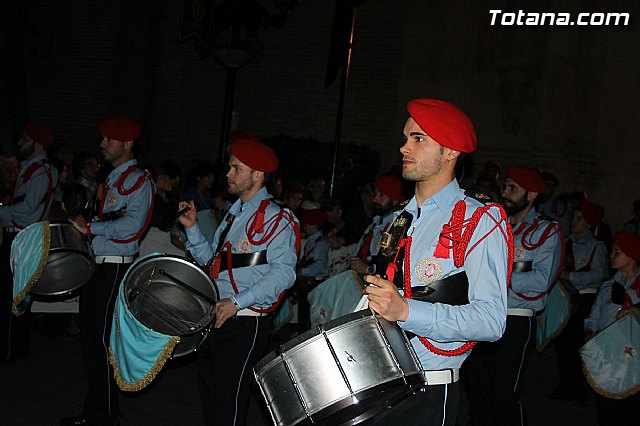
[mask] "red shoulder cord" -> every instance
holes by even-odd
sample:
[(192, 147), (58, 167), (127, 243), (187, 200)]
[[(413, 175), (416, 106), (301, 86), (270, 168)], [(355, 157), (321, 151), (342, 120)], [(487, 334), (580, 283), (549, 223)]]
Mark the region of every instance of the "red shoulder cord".
[(539, 293), (534, 296), (527, 296), (522, 293), (515, 292), (516, 295), (521, 298), (528, 301), (535, 301), (540, 299), (549, 293), (558, 279), (563, 268), (565, 255), (565, 240), (561, 224), (558, 222), (551, 222), (544, 231), (540, 239), (537, 243), (530, 243), (526, 241), (527, 237), (538, 227), (538, 221), (536, 217), (531, 227), (527, 228), (523, 233), (521, 242), (523, 247), (527, 250), (532, 250), (541, 246), (547, 239), (553, 235), (550, 231), (556, 231), (554, 232), (560, 236), (562, 250), (561, 255), (561, 259), (554, 277), (546, 291)]
[[(444, 224), (434, 256), (444, 258), (449, 258), (449, 250), (453, 249), (454, 266), (459, 267), (464, 265), (468, 245), (470, 241), (482, 215), (492, 207), (498, 206), (501, 216), (499, 221), (495, 221), (495, 226), (475, 244), (470, 248), (469, 253), (475, 249), (478, 245), (482, 241), (497, 228), (501, 231), (507, 243), (508, 253), (507, 287), (509, 285), (512, 270), (513, 256), (513, 237), (510, 228), (506, 226), (506, 233), (499, 225), (507, 220), (507, 216), (503, 209), (496, 204), (486, 205), (477, 209), (470, 218), (465, 220), (466, 204), (463, 199), (456, 203), (449, 223)], [(450, 357), (462, 355), (472, 349), (477, 342), (467, 342), (455, 349), (448, 350), (437, 348), (426, 338), (418, 335), (419, 340), (428, 350), (437, 355)], [(404, 271), (404, 289), (405, 297), (412, 300), (410, 254), (410, 249), (413, 238), (409, 237), (400, 242), (400, 247), (405, 247), (405, 254), (403, 267)], [(446, 244), (446, 240), (450, 240), (450, 244)]]
[[(300, 244), (300, 238), (299, 225), (295, 220), (293, 214), (284, 209), (280, 209), (279, 213), (273, 216), (266, 222), (264, 218), (267, 208), (271, 202), (269, 199), (264, 199), (261, 203), (258, 209), (248, 221), (245, 229), (249, 242), (254, 245), (262, 245), (267, 243), (267, 246), (292, 223), (296, 239), (296, 254), (299, 250)], [(232, 244), (228, 241), (224, 243), (222, 251), (227, 253), (227, 268), (230, 281), (236, 295), (239, 292), (233, 275), (232, 260)], [(278, 299), (271, 307), (264, 309), (249, 307), (250, 310), (260, 313), (269, 313), (274, 311), (280, 305), (286, 291), (282, 291), (279, 296)], [(276, 233), (282, 219), (287, 220), (283, 227)], [(261, 238), (257, 239), (257, 234), (263, 234)]]
[[(50, 170), (45, 168), (45, 171), (47, 175), (48, 181), (47, 193), (45, 199), (43, 208), (40, 216), (38, 222), (42, 221), (44, 217), (48, 207), (51, 201), (53, 193), (53, 177)], [(26, 184), (29, 179), (30, 179), (37, 169), (44, 168), (45, 161), (40, 161), (30, 165), (25, 171), (23, 178), (23, 184)], [(7, 204), (12, 204), (15, 193), (16, 188), (14, 183), (11, 189), (9, 194), (7, 197)], [(12, 220), (12, 224), (17, 228), (23, 229), (22, 227)]]
[[(110, 239), (113, 243), (123, 244), (132, 242), (139, 239), (144, 233), (148, 227), (152, 219), (155, 200), (155, 187), (150, 174), (145, 170), (142, 176), (141, 175), (130, 188), (126, 189), (124, 187), (125, 181), (130, 174), (138, 169), (136, 165), (132, 165), (124, 171), (116, 182), (115, 187), (120, 195), (126, 196), (131, 194), (138, 190), (144, 183), (148, 179), (152, 187), (152, 198), (151, 205), (144, 224), (140, 231), (128, 239)], [(101, 221), (104, 207), (109, 189), (109, 186), (105, 184), (103, 188), (98, 215)]]

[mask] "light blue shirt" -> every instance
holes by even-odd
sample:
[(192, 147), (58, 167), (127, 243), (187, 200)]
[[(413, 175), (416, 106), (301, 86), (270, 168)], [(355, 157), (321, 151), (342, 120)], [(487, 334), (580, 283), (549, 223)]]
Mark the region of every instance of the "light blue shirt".
[(305, 246), (303, 260), (312, 260), (311, 264), (301, 267), (302, 276), (309, 277), (314, 277), (318, 279), (326, 278), (329, 274), (328, 261), (328, 254), (330, 246), (330, 242), (323, 238), (322, 231), (318, 231), (308, 237)]
[(579, 290), (590, 288), (599, 288), (607, 273), (607, 260), (608, 254), (604, 243), (598, 240), (588, 231), (580, 240), (577, 240), (573, 234), (569, 237), (573, 242), (572, 250), (575, 266), (575, 270), (578, 271), (589, 264), (589, 271), (574, 272), (570, 272), (570, 282)]
[[(118, 166), (108, 175), (106, 183), (109, 187), (104, 204), (103, 213), (114, 212), (126, 206), (125, 215), (117, 219), (103, 222), (95, 220), (91, 223), (91, 234), (95, 236), (92, 241), (93, 252), (97, 256), (132, 256), (138, 253), (140, 239), (127, 243), (118, 243), (111, 240), (125, 240), (129, 239), (141, 231), (148, 219), (154, 194), (154, 187), (149, 176), (137, 190), (128, 195), (121, 195), (116, 187), (116, 185), (121, 175), (132, 165), (137, 165), (137, 161), (133, 159)], [(145, 172), (139, 168), (127, 175), (123, 185), (124, 192), (132, 188)]]
[[(249, 240), (246, 233), (247, 225), (259, 207), (261, 201), (271, 197), (263, 186), (254, 196), (244, 203), (239, 199), (231, 206), (229, 213), (234, 215), (235, 219), (224, 241), (231, 243), (232, 253), (250, 253), (267, 250), (267, 264), (233, 269), (232, 274), (239, 293), (236, 295), (230, 280), (229, 271), (221, 271), (216, 281), (221, 298), (228, 298), (235, 296), (240, 308), (255, 307), (264, 309), (276, 302), (281, 292), (291, 287), (295, 281), (297, 256), (295, 247), (296, 239), (292, 221), (296, 221), (292, 213), (286, 209), (284, 215), (271, 239), (260, 245), (253, 245)], [(186, 231), (188, 241), (186, 247), (201, 266), (209, 261), (218, 245), (219, 238), (226, 225), (226, 220), (223, 220), (217, 230), (212, 245), (207, 243), (197, 224)], [(265, 225), (267, 229), (270, 219), (279, 214), (281, 210), (276, 204), (270, 202), (265, 214)], [(263, 234), (257, 234), (255, 239), (262, 239)]]
[[(0, 219), (4, 227), (11, 227), (15, 226), (22, 228), (45, 219), (47, 219), (53, 202), (53, 191), (58, 182), (58, 174), (56, 169), (49, 162), (45, 162), (47, 158), (45, 154), (35, 156), (29, 160), (22, 161), (15, 185), (14, 199), (24, 197), (23, 200), (10, 205), (0, 206)], [(37, 168), (25, 183), (24, 179), (24, 174), (31, 165), (37, 162), (44, 162), (41, 168)], [(48, 195), (49, 185), (51, 185), (51, 193), (47, 199)], [(47, 200), (46, 210), (43, 215), (44, 208)]]
[(611, 324), (616, 321), (616, 315), (621, 306), (611, 302), (611, 295), (612, 285), (616, 282), (620, 283), (624, 288), (627, 296), (631, 298), (634, 305), (640, 303), (640, 296), (636, 290), (632, 290), (631, 287), (636, 279), (640, 276), (640, 270), (628, 280), (624, 279), (619, 271), (610, 279), (603, 283), (592, 306), (590, 315), (585, 319), (584, 324), (585, 330), (589, 330), (595, 332), (599, 332)]
[[(537, 297), (542, 293), (547, 291), (556, 277), (561, 266), (563, 247), (563, 240), (557, 230), (552, 230), (546, 240), (538, 247), (530, 250), (530, 246), (539, 244), (546, 229), (554, 223), (540, 217), (532, 208), (520, 223), (513, 225), (514, 241), (514, 262), (527, 261), (532, 261), (532, 270), (525, 272), (512, 272), (511, 285), (508, 294), (508, 308), (529, 308), (537, 312), (545, 308), (546, 302), (546, 294), (542, 297), (535, 300), (526, 300), (515, 293), (520, 293), (529, 298)], [(529, 230), (537, 218), (538, 226), (533, 230)]]
[[(404, 329), (428, 338), (437, 348), (448, 350), (459, 348), (463, 343), (470, 341), (494, 341), (499, 339), (504, 331), (506, 319), (506, 296), (508, 267), (507, 222), (501, 219), (500, 207), (492, 207), (482, 215), (466, 249), (464, 265), (458, 269), (454, 264), (452, 251), (447, 259), (435, 258), (434, 253), (444, 224), (450, 221), (455, 204), (460, 200), (465, 200), (466, 207), (465, 218), (469, 218), (482, 204), (474, 199), (466, 197), (454, 179), (445, 187), (423, 203), (419, 217), (416, 199), (412, 198), (404, 209), (413, 215), (412, 227), (408, 233), (412, 238), (410, 258), (410, 272), (411, 286), (424, 286), (434, 281), (465, 271), (469, 281), (468, 304), (458, 306), (409, 300), (409, 314), (406, 322), (397, 322)], [(416, 337), (411, 342), (425, 370), (435, 370), (449, 368), (459, 368), (470, 352), (457, 356), (442, 356), (429, 351)]]

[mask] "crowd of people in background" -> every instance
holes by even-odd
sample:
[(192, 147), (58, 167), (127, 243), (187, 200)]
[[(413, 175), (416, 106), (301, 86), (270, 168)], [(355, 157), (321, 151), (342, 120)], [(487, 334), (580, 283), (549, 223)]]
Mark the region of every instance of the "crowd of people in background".
[[(529, 167), (504, 169), (495, 161), (487, 161), (468, 190), (505, 206), (510, 218), (520, 218), (520, 211), (531, 212), (528, 225), (536, 221), (557, 230), (555, 250), (565, 252), (563, 262), (549, 260), (547, 277), (541, 284), (540, 294), (547, 292), (556, 278), (561, 278), (578, 302), (579, 308), (563, 332), (554, 341), (558, 362), (559, 382), (556, 391), (546, 396), (549, 400), (566, 401), (577, 408), (584, 408), (591, 393), (584, 377), (578, 351), (583, 342), (612, 322), (603, 318), (612, 302), (612, 286), (623, 284), (623, 294), (617, 305), (620, 309), (638, 315), (640, 248), (637, 244), (640, 227), (640, 198), (632, 202), (629, 219), (617, 233), (604, 221), (605, 208), (583, 190), (560, 192), (561, 182), (553, 173)], [(265, 179), (266, 188), (278, 205), (291, 211), (300, 223), (300, 237), (304, 242), (298, 253), (296, 283), (286, 295), (283, 306), (296, 311), (298, 315), (274, 315), (274, 329), (279, 329), (297, 316), (296, 334), (307, 330), (311, 325), (307, 295), (325, 281), (351, 269), (361, 275), (383, 273), (386, 266), (378, 257), (381, 236), (389, 227), (396, 211), (412, 196), (413, 189), (407, 186), (397, 168), (381, 172), (375, 180), (353, 189), (347, 198), (329, 194), (324, 176), (300, 176), (286, 181), (281, 172), (268, 175)], [(169, 160), (156, 165), (145, 165), (153, 178), (155, 196), (149, 226), (140, 244), (140, 255), (159, 252), (189, 257), (185, 230), (176, 217), (179, 202), (192, 199), (197, 215), (197, 223), (205, 239), (211, 244), (217, 229), (238, 197), (228, 192), (224, 167), (201, 158), (184, 165)], [(57, 177), (48, 220), (62, 222), (80, 216), (89, 223), (100, 208), (97, 197), (114, 167), (96, 149), (76, 152), (66, 143), (47, 146), (47, 155)], [(21, 157), (5, 152), (0, 157), (0, 200), (9, 197), (19, 175)], [(621, 404), (638, 403), (638, 393), (628, 398), (614, 401), (598, 395), (597, 400), (601, 424), (606, 424), (606, 417), (618, 411)], [(479, 413), (492, 403), (472, 397), (475, 383), (465, 383), (471, 402), (471, 408)], [(516, 399), (523, 383), (517, 383), (511, 390), (499, 395), (502, 401), (509, 401), (509, 393), (513, 394), (516, 412), (523, 409)], [(526, 305), (534, 317), (544, 311), (544, 305)], [(515, 237), (528, 231), (512, 222)], [(487, 424), (502, 424), (487, 414)], [(76, 334), (73, 329), (65, 328), (61, 334)], [(526, 196), (518, 199), (513, 191), (522, 191)], [(624, 296), (633, 285), (635, 296)], [(531, 342), (526, 342), (524, 351), (532, 351)], [(528, 210), (517, 210), (519, 202)], [(522, 263), (532, 260), (521, 257)], [(245, 139), (247, 132), (240, 132)]]

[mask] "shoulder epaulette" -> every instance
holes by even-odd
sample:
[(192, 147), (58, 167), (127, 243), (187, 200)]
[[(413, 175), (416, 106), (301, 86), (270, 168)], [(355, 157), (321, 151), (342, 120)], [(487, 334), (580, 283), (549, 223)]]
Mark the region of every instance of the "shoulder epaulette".
[(392, 211), (392, 212), (396, 212), (404, 209), (408, 203), (409, 201), (410, 200), (406, 200), (393, 206)]
[(279, 199), (274, 198), (270, 198), (270, 201), (281, 209), (286, 207), (284, 201)]
[(477, 192), (473, 190), (466, 190), (464, 193), (465, 196), (476, 200), (483, 204), (487, 204), (496, 203), (498, 202), (491, 197), (485, 194)]
[(536, 217), (539, 220), (545, 220), (545, 221), (557, 223), (558, 221), (558, 220), (549, 216), (543, 215), (545, 214), (541, 214)]

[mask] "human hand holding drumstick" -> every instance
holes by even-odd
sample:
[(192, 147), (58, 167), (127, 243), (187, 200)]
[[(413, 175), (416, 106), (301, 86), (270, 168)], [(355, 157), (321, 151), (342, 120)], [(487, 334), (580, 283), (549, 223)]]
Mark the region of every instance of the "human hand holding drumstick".
[(382, 278), (378, 275), (365, 275), (364, 279), (368, 284), (363, 291), (368, 295), (369, 301), (369, 307), (388, 321), (406, 321), (408, 317), (409, 309), (407, 300), (401, 295), (393, 282)]
[(190, 228), (194, 226), (197, 220), (197, 214), (193, 200), (188, 200), (184, 201), (179, 201), (179, 209), (177, 217), (181, 224), (186, 228)]

